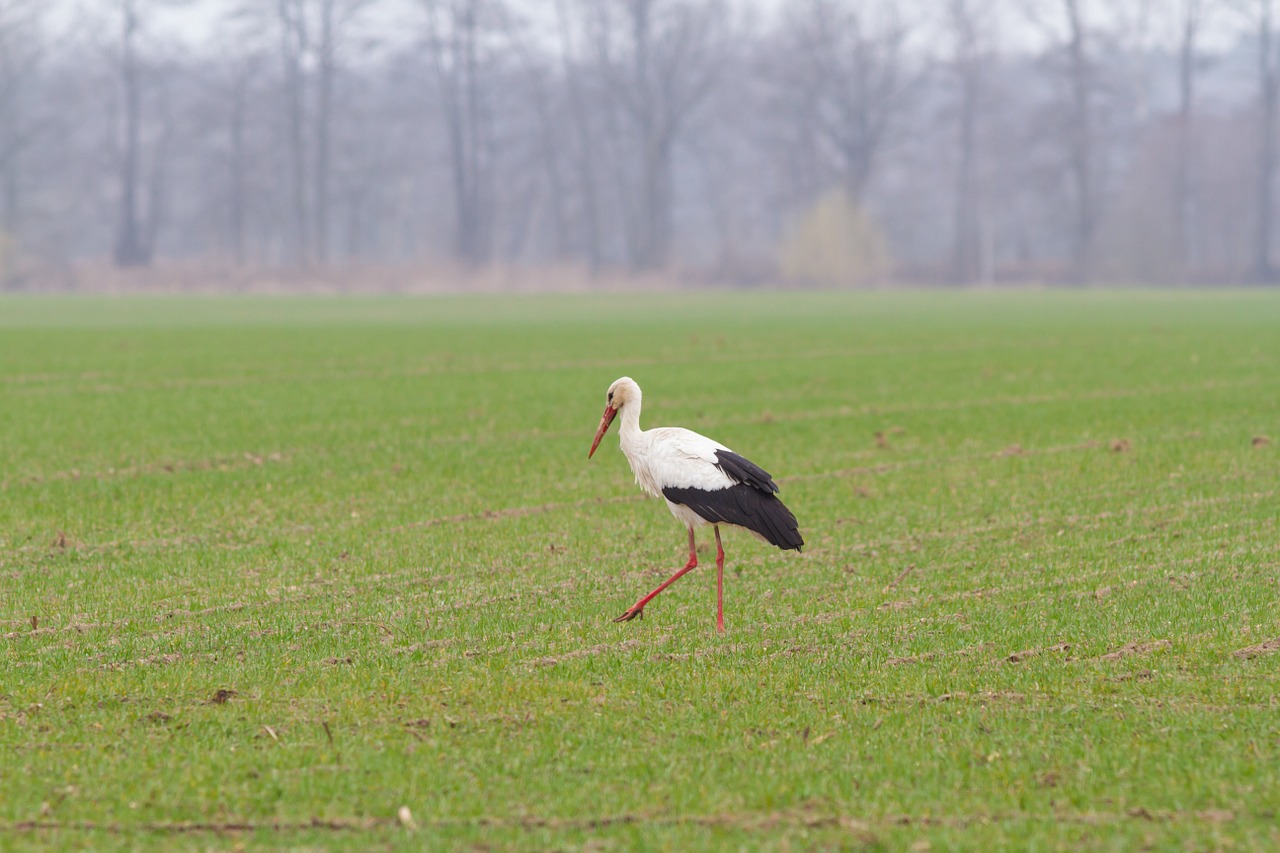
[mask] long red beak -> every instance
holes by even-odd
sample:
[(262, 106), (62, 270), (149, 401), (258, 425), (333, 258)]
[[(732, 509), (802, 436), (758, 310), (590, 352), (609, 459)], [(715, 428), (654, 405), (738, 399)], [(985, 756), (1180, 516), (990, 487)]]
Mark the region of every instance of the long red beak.
[(617, 410), (607, 404), (605, 408), (588, 455), (589, 460), (591, 458), (616, 415)]

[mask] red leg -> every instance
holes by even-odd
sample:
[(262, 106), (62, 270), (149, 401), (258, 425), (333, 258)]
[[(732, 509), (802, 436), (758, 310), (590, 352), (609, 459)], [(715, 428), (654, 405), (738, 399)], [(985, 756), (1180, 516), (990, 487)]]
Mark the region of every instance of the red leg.
[(717, 633), (725, 633), (723, 610), (723, 583), (724, 553), (720, 537), (718, 526), (714, 526), (717, 549)]
[(682, 576), (697, 566), (696, 548), (693, 528), (689, 528), (689, 559), (685, 566), (674, 574), (654, 590), (640, 600), (623, 614), (612, 621), (616, 622), (629, 621), (639, 616), (643, 619), (643, 608), (655, 597)]

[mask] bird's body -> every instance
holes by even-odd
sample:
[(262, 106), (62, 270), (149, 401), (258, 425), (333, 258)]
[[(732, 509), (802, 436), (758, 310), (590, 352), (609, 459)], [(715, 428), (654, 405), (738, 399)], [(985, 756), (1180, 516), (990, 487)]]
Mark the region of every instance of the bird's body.
[(724, 554), (720, 544), (719, 525), (743, 527), (765, 542), (786, 550), (800, 550), (804, 543), (795, 517), (776, 496), (778, 488), (766, 471), (713, 439), (683, 428), (667, 427), (644, 430), (639, 425), (642, 396), (639, 386), (627, 376), (610, 385), (606, 408), (589, 455), (593, 454), (615, 415), (621, 415), (620, 446), (641, 488), (652, 496), (663, 498), (671, 512), (689, 530), (690, 556), (688, 565), (618, 618), (622, 622), (642, 614), (644, 605), (673, 581), (697, 565), (694, 529), (712, 523), (717, 540), (718, 594), (717, 628), (723, 632), (722, 578)]

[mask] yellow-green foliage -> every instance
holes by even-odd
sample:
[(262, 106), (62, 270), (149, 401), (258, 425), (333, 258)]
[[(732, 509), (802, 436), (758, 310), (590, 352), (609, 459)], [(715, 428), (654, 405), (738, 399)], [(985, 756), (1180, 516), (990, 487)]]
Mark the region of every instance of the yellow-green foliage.
[(779, 250), (779, 272), (786, 281), (835, 287), (864, 287), (882, 282), (891, 265), (890, 254), (882, 232), (866, 213), (844, 190), (836, 189), (820, 198), (783, 240)]
[(17, 276), (17, 270), (20, 259), (20, 251), (17, 241), (7, 232), (0, 230), (0, 289), (6, 288)]

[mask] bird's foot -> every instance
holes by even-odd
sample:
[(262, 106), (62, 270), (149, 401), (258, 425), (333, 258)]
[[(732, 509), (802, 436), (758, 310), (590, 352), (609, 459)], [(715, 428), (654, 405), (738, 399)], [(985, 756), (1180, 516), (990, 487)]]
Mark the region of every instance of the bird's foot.
[(616, 622), (625, 622), (630, 621), (638, 617), (643, 619), (643, 607), (634, 606), (612, 621)]

